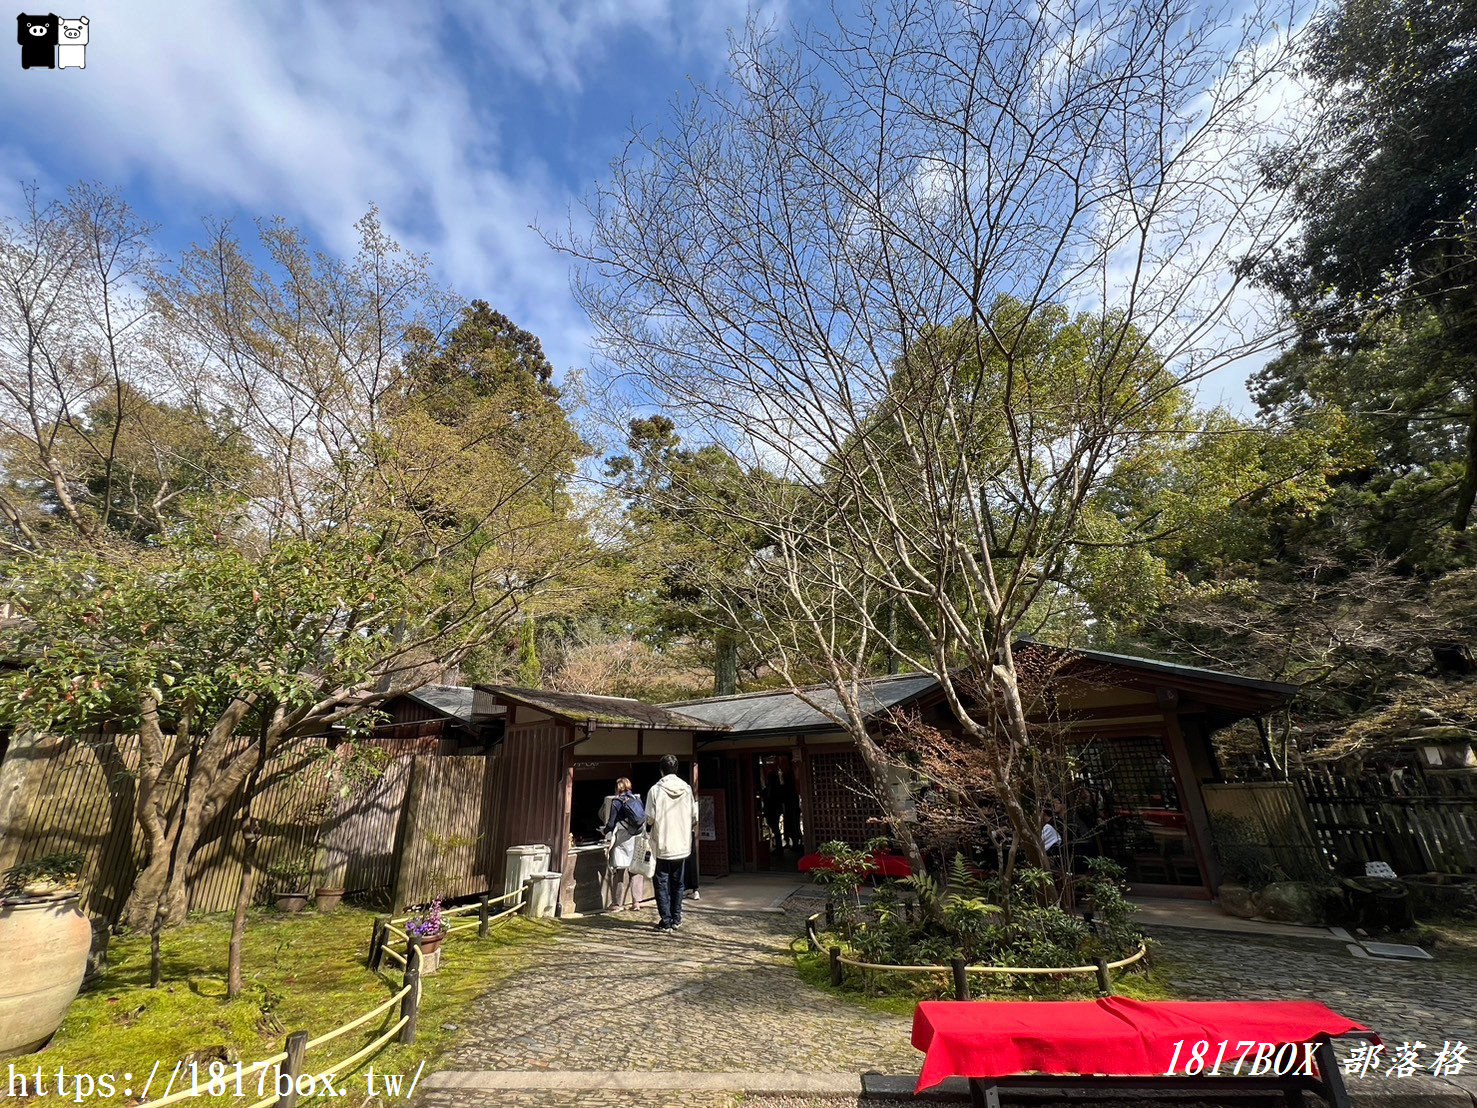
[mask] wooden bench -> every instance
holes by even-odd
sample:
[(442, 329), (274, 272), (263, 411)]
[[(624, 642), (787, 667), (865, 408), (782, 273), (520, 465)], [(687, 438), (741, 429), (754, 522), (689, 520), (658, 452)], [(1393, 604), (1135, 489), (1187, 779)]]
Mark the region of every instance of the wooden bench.
[[(1288, 1104), (1303, 1105), (1305, 1093), (1314, 1091), (1335, 1108), (1348, 1108), (1349, 1101), (1331, 1039), (1351, 1033), (1374, 1039), (1368, 1029), (1313, 1001), (1179, 1002), (1106, 997), (1081, 1001), (945, 1001), (920, 1003), (914, 1017), (913, 1044), (926, 1054), (917, 1092), (950, 1077), (966, 1077), (976, 1108), (999, 1108), (1002, 1089), (1118, 1091), (1152, 1089), (1182, 1091), (1203, 1097), (1222, 1091), (1282, 1092)], [(1258, 1056), (1277, 1062), (1265, 1071), (1255, 1064)], [(1196, 1046), (1202, 1042), (1209, 1046), (1197, 1057)]]

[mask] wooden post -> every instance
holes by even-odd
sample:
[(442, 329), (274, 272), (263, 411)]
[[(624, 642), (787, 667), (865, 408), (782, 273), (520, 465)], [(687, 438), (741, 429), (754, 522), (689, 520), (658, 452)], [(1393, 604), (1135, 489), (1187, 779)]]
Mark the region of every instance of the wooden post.
[(372, 931), (366, 966), (373, 972), (378, 972), (383, 962), (383, 946), (390, 917), (382, 915), (375, 917), (372, 924)]
[(911, 897), (903, 901), (903, 917), (906, 922), (912, 922), (914, 915), (914, 902)]
[(1347, 1089), (1340, 1073), (1339, 1062), (1335, 1054), (1330, 1035), (1324, 1034), (1317, 1037), (1316, 1058), (1324, 1097), (1332, 1108), (1350, 1108), (1351, 1102)]
[(1100, 956), (1096, 959), (1096, 970), (1099, 996), (1111, 996), (1113, 992), (1107, 961), (1104, 957)]
[(825, 922), (828, 930), (833, 929), (835, 924), (835, 910), (834, 905), (828, 897), (825, 907)]
[[(277, 1108), (294, 1108), (298, 1097), (297, 1090), (297, 1078), (301, 1074), (306, 1047), (309, 1037), (307, 1031), (298, 1031), (290, 1034), (287, 1038), (284, 1047), (286, 1058), (277, 1073), (278, 1093)], [(285, 1090), (282, 1085), (283, 1075), (288, 1078)]]
[(843, 980), (844, 968), (840, 960), (841, 953), (839, 947), (832, 946), (829, 951), (831, 982), (835, 986), (842, 986)]
[(478, 934), (479, 938), (486, 938), (489, 931), (489, 896), (485, 893), (480, 897), (479, 920), (479, 925)]
[(971, 999), (965, 961), (963, 957), (954, 957), (951, 962), (956, 1000), (967, 1001)]
[(402, 984), (409, 989), (401, 1001), (401, 1015), (406, 1021), (400, 1030), (398, 1041), (403, 1044), (411, 1044), (415, 1043), (420, 986), (420, 969), (421, 963), (420, 936), (412, 934), (408, 937), (406, 949), (406, 965)]

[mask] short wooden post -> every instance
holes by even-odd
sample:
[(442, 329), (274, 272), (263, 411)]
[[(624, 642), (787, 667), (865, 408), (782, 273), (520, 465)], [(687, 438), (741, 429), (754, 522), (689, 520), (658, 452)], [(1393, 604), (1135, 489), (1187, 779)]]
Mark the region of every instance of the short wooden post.
[(420, 936), (412, 934), (408, 937), (406, 951), (406, 963), (403, 984), (408, 990), (401, 1001), (401, 1015), (405, 1022), (400, 1031), (398, 1041), (403, 1044), (411, 1044), (415, 1043), (420, 986), (420, 969), (421, 965)]
[(390, 916), (381, 915), (375, 917), (373, 922), (371, 942), (368, 959), (368, 968), (372, 971), (378, 972), (383, 964), (383, 947), (387, 939)]
[(488, 936), (490, 915), (489, 908), (489, 897), (485, 892), (480, 899), (478, 937), (483, 938)]
[(1099, 996), (1110, 996), (1113, 992), (1111, 980), (1107, 962), (1105, 958), (1100, 956), (1095, 961)]
[(528, 918), (534, 918), (533, 878), (529, 877), (524, 880), (522, 888), (522, 904), (524, 916)]
[(965, 961), (964, 957), (956, 957), (951, 959), (955, 996), (955, 1000), (966, 1001), (971, 999)]
[(828, 899), (825, 906), (825, 923), (828, 930), (833, 929), (835, 924), (835, 911), (834, 904)]
[[(278, 1099), (276, 1103), (277, 1108), (294, 1108), (298, 1098), (297, 1087), (297, 1080), (302, 1071), (304, 1057), (309, 1036), (305, 1030), (292, 1033), (287, 1037), (284, 1048), (286, 1058), (277, 1072), (277, 1085)], [(283, 1077), (287, 1079), (284, 1087)]]
[(914, 901), (910, 898), (903, 902), (903, 917), (906, 922), (912, 922), (914, 915)]
[(831, 982), (834, 986), (842, 986), (844, 969), (841, 961), (841, 952), (839, 947), (832, 946), (829, 951)]

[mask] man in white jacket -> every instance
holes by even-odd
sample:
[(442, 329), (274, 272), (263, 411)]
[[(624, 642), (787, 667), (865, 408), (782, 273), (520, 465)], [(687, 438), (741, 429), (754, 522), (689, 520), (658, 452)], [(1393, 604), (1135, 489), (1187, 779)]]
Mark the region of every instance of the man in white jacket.
[(684, 867), (694, 841), (698, 816), (696, 803), (690, 786), (677, 775), (678, 762), (675, 756), (668, 754), (661, 759), (662, 778), (649, 790), (646, 802), (647, 825), (650, 845), (656, 860), (655, 882), (657, 904), (660, 918), (656, 928), (660, 931), (669, 932), (681, 926), (684, 889)]

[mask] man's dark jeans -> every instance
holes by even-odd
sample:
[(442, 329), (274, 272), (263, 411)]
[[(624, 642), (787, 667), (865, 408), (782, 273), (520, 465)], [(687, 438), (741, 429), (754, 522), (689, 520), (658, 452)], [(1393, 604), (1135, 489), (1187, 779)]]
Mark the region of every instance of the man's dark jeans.
[(674, 926), (682, 922), (685, 858), (679, 859), (657, 859), (655, 873), (656, 899), (661, 925)]

